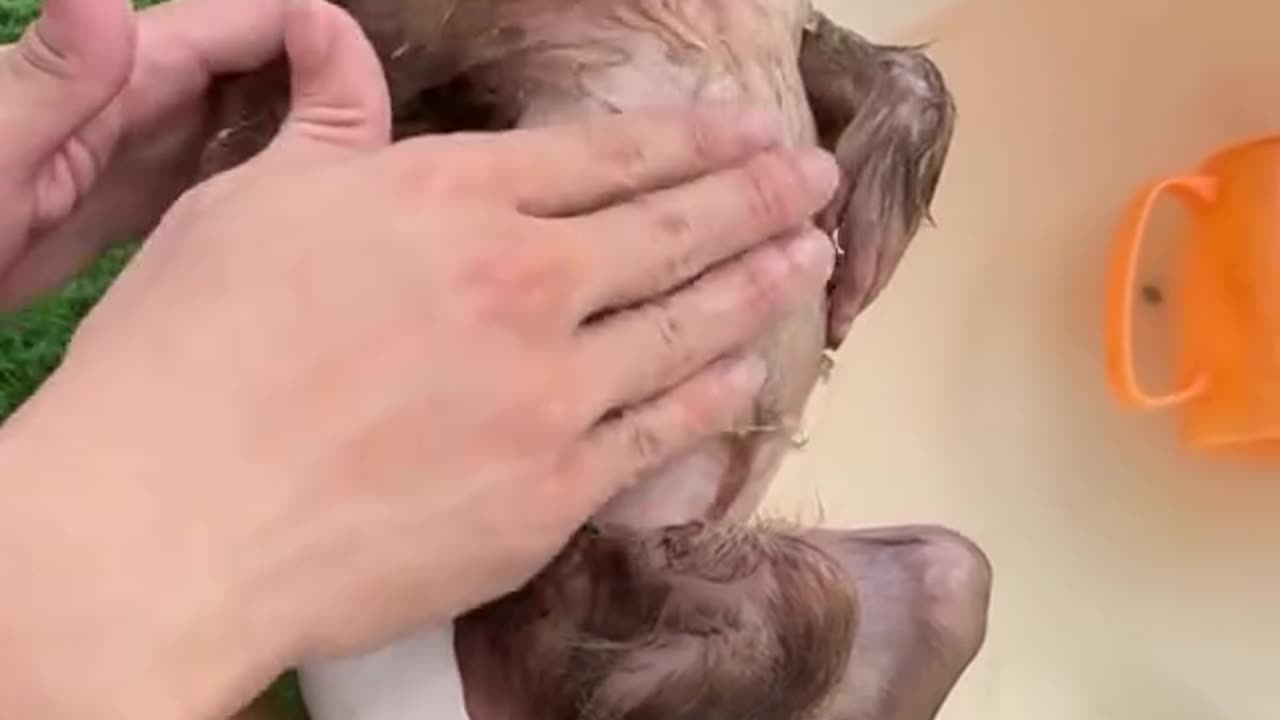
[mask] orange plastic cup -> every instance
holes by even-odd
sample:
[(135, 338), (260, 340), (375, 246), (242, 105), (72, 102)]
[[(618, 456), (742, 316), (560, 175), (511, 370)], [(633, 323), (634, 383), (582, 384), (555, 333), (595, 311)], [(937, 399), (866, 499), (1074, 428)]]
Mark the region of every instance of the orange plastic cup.
[[(1193, 449), (1259, 458), (1280, 457), (1280, 134), (1256, 139), (1221, 150), (1206, 160), (1197, 174), (1164, 179), (1147, 186), (1134, 196), (1116, 232), (1108, 271), (1105, 326), (1106, 371), (1111, 391), (1123, 407), (1145, 410), (1177, 408), (1184, 442)], [(1174, 275), (1167, 290), (1174, 322), (1174, 388), (1159, 395), (1141, 388), (1134, 365), (1132, 312), (1136, 293), (1136, 269), (1147, 222), (1156, 201), (1166, 192), (1184, 203), (1191, 215), (1190, 235), (1180, 249)]]

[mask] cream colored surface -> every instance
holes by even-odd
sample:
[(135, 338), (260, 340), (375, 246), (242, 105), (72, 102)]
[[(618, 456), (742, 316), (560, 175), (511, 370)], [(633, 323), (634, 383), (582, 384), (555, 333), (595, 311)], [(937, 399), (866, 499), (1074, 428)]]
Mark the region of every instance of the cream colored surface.
[[(922, 234), (887, 293), (855, 329), (827, 391), (818, 397), (811, 415), (811, 444), (790, 461), (769, 500), (772, 512), (813, 519), (820, 501), (830, 526), (939, 521), (963, 530), (984, 545), (996, 568), (989, 643), (942, 715), (947, 720), (1253, 720), (1280, 716), (1280, 471), (1246, 471), (1179, 451), (1169, 416), (1125, 414), (1112, 406), (1103, 382), (1099, 334), (1104, 260), (1112, 224), (1131, 190), (1153, 176), (1188, 169), (1219, 143), (1280, 128), (1280, 3), (1257, 0), (970, 0), (909, 33), (909, 40), (929, 40), (956, 94), (962, 118), (936, 211), (939, 229)], [(1142, 308), (1139, 323), (1160, 327), (1162, 310)]]
[(922, 19), (935, 16), (944, 9), (950, 9), (965, 0), (814, 0), (816, 5), (838, 22), (848, 27), (872, 31), (878, 35), (891, 35), (917, 23)]

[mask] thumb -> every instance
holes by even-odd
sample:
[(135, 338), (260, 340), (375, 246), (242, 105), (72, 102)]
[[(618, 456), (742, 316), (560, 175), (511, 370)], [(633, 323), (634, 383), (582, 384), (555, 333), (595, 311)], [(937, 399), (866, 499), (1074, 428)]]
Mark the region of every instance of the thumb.
[(291, 108), (283, 126), (268, 152), (275, 155), (313, 153), (320, 148), (364, 149), (384, 146), (391, 141), (391, 111), (388, 87), (376, 53), (353, 18), (328, 0), (290, 0), (285, 20), (285, 46), (290, 66), (291, 90)]
[(127, 0), (46, 0), (41, 14), (16, 44), (0, 52), (0, 166), (32, 168), (42, 163), (83, 125), (100, 112), (122, 89), (131, 74), (136, 35), (133, 16)]

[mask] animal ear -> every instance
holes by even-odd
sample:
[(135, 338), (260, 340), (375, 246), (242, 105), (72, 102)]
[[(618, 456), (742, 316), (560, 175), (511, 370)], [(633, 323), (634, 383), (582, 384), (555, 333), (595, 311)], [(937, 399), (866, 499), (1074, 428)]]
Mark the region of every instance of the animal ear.
[(840, 253), (829, 289), (828, 348), (837, 349), (843, 341), (857, 315), (872, 303), (887, 283), (922, 222), (931, 221), (930, 208), (949, 148), (956, 114), (954, 101), (937, 66), (916, 47), (877, 46), (816, 12), (804, 34), (799, 68), (817, 124), (820, 142), (835, 155), (842, 172), (839, 187), (830, 205), (818, 216), (818, 225), (837, 240)]

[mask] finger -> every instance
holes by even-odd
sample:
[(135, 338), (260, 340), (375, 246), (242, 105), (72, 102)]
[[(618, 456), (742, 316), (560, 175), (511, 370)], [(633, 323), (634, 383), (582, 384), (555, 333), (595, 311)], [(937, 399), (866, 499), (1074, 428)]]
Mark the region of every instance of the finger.
[(111, 167), (99, 180), (101, 190), (88, 195), (73, 213), (55, 227), (34, 234), (30, 243), (6, 272), (0, 274), (0, 313), (16, 309), (36, 296), (56, 289), (70, 277), (89, 265), (111, 243), (134, 239), (150, 231), (152, 224), (138, 225), (138, 218), (158, 218), (181, 192), (184, 186), (181, 178), (150, 168), (136, 166), (127, 160)]
[(582, 328), (583, 366), (600, 378), (592, 384), (607, 393), (597, 400), (602, 411), (636, 403), (678, 383), (714, 358), (740, 347), (759, 335), (790, 302), (808, 292), (818, 291), (830, 274), (835, 253), (827, 237), (811, 227), (783, 240), (771, 242), (711, 272), (688, 287), (656, 301), (607, 316)]
[(140, 14), (138, 48), (134, 77), (128, 90), (128, 107), (131, 126), (144, 125), (181, 105), (203, 97), (214, 77), (254, 71), (283, 56), (287, 1), (283, 0), (183, 0), (151, 6)]
[(777, 150), (762, 153), (743, 165), (705, 177), (678, 188), (661, 191), (570, 221), (592, 259), (588, 264), (593, 269), (584, 316), (635, 303), (681, 286), (713, 265), (805, 223), (829, 201), (838, 181), (839, 171), (833, 158), (824, 150), (813, 148), (801, 151)]
[[(54, 291), (73, 273), (86, 266), (102, 252), (102, 244), (92, 242), (48, 241), (44, 238), (38, 238), (25, 253), (21, 254), (13, 265), (0, 272), (0, 314), (18, 310), (38, 296)], [(94, 238), (102, 237), (98, 235), (87, 235)]]
[(132, 64), (136, 30), (127, 0), (46, 0), (41, 14), (15, 45), (0, 52), (0, 167), (34, 169), (80, 127), (103, 109), (126, 84)]
[(662, 395), (607, 417), (589, 431), (577, 456), (572, 475), (600, 483), (593, 500), (605, 501), (635, 482), (637, 478), (711, 437), (734, 429), (734, 425), (749, 411), (766, 377), (766, 364), (753, 354), (722, 359), (705, 367), (691, 378)]
[(199, 63), (205, 81), (212, 77), (256, 70), (285, 52), (284, 37), (290, 3), (286, 0), (180, 0), (150, 7), (140, 15), (140, 44), (150, 42), (171, 52), (188, 53)]
[[(592, 211), (635, 195), (668, 186), (718, 170), (775, 144), (780, 138), (779, 124), (774, 114), (710, 104), (701, 108), (677, 110), (653, 110), (593, 117), (579, 122), (470, 136), (483, 151), (475, 154), (481, 159), (466, 169), (476, 176), (467, 183), (480, 192), (499, 192), (526, 214), (541, 217), (562, 217)], [(436, 143), (426, 139), (409, 142), (420, 145), (426, 155), (436, 152)]]
[(366, 149), (386, 145), (390, 141), (391, 115), (389, 95), (381, 67), (374, 50), (352, 17), (326, 0), (290, 0), (285, 19), (285, 45), (290, 65), (291, 107), (283, 128), (267, 152), (276, 158), (312, 153), (319, 149)]

